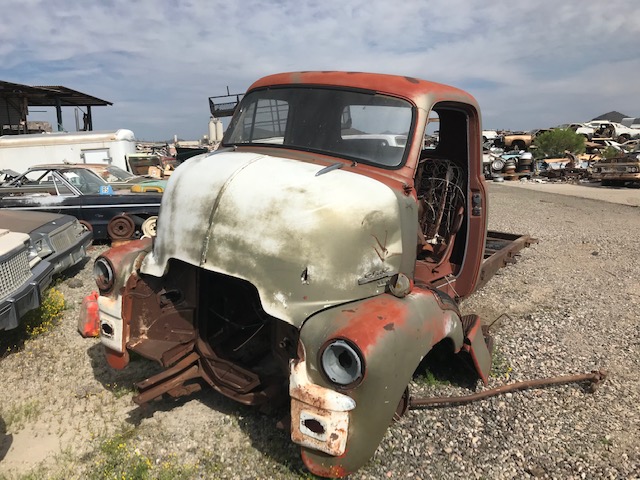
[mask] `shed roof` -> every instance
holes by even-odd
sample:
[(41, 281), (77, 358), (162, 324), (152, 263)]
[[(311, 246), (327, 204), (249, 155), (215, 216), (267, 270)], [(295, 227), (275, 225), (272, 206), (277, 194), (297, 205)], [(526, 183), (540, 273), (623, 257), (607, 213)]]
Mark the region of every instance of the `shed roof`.
[(26, 97), (28, 106), (37, 106), (54, 107), (58, 105), (58, 101), (61, 106), (107, 106), (113, 103), (63, 86), (32, 86), (4, 81), (0, 79), (0, 96), (14, 96)]

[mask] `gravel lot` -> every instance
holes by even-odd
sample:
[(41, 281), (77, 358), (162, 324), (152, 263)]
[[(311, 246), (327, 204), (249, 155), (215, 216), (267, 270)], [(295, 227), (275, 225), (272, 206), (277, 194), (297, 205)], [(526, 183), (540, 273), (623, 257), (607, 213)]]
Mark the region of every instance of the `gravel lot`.
[[(541, 242), (523, 251), (518, 263), (500, 271), (484, 288), (463, 304), (464, 313), (478, 312), (488, 324), (500, 317), (491, 328), (496, 343), (495, 366), (489, 387), (521, 380), (607, 369), (609, 377), (593, 394), (582, 385), (572, 384), (508, 394), (465, 405), (411, 411), (391, 426), (372, 460), (350, 479), (404, 478), (426, 479), (435, 478), (640, 478), (640, 324), (637, 313), (640, 301), (640, 208), (504, 185), (490, 184), (490, 228), (536, 236)], [(110, 370), (105, 364), (97, 339), (82, 339), (76, 331), (80, 302), (93, 288), (90, 262), (58, 285), (68, 303), (62, 323), (49, 334), (26, 342), (24, 350), (4, 356), (0, 365), (0, 478), (110, 478), (118, 468), (108, 465), (109, 456), (124, 464), (145, 461), (152, 478), (310, 478), (285, 432), (274, 429), (278, 415), (268, 416), (238, 405), (209, 390), (178, 401), (161, 400), (141, 410), (131, 402), (132, 384), (156, 371), (155, 365), (139, 358), (121, 373)], [(412, 393), (422, 395), (464, 395), (472, 392), (454, 377), (448, 381), (417, 381)], [(106, 247), (93, 247), (93, 257)]]

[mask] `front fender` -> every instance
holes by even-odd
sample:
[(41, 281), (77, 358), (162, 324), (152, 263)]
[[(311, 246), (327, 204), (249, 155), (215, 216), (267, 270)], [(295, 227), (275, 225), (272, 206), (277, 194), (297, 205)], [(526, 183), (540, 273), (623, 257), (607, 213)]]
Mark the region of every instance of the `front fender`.
[(110, 249), (98, 257), (106, 259), (111, 266), (115, 280), (112, 288), (108, 292), (101, 291), (98, 300), (100, 323), (100, 339), (105, 348), (105, 352), (108, 363), (114, 368), (122, 369), (128, 364), (128, 357), (126, 346), (128, 339), (128, 324), (123, 315), (123, 291), (128, 280), (138, 270), (141, 260), (152, 249), (152, 243), (150, 239), (139, 239)]
[[(416, 288), (406, 298), (396, 298), (389, 293), (322, 311), (306, 321), (301, 329), (300, 340), (304, 358), (293, 363), (291, 384), (297, 387), (290, 390), (292, 401), (292, 440), (302, 445), (302, 460), (313, 474), (330, 477), (342, 477), (357, 470), (373, 455), (394, 415), (399, 402), (417, 366), (433, 345), (445, 338), (450, 338), (456, 352), (462, 347), (464, 334), (456, 304), (441, 301), (440, 295), (432, 290)], [(362, 381), (352, 389), (340, 388), (330, 382), (323, 372), (320, 364), (321, 350), (327, 341), (338, 338), (346, 339), (356, 346), (362, 354), (365, 369)], [(318, 406), (327, 404), (326, 397), (335, 396), (334, 391), (353, 400), (354, 405), (349, 408), (335, 408)], [(327, 431), (325, 435), (332, 445), (318, 449), (318, 433), (309, 430), (308, 418), (314, 419), (316, 430), (323, 431), (339, 426), (335, 431)], [(336, 449), (336, 444), (344, 447)]]

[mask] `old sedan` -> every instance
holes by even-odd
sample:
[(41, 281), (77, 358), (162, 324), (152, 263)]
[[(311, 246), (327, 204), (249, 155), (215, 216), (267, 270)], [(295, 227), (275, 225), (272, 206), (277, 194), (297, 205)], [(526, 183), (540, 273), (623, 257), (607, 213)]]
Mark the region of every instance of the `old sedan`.
[(166, 186), (167, 180), (158, 179), (145, 175), (135, 175), (114, 165), (104, 164), (81, 164), (76, 167), (88, 169), (99, 175), (102, 179), (111, 185), (113, 189), (125, 189), (134, 192), (157, 192), (162, 193)]
[(93, 232), (94, 239), (124, 239), (138, 237), (142, 234), (144, 221), (154, 223), (160, 207), (161, 194), (157, 193), (138, 194), (125, 191), (114, 191), (110, 185), (92, 171), (73, 165), (42, 165), (29, 170), (0, 188), (0, 207), (21, 210), (37, 210), (60, 214), (68, 214), (77, 217), (83, 225)]
[(91, 232), (86, 228), (75, 218), (69, 215), (62, 215), (44, 212), (26, 212), (4, 209), (0, 211), (0, 228), (30, 235), (30, 257), (39, 257), (46, 260), (53, 265), (53, 273), (57, 274), (79, 263), (87, 256), (86, 249), (91, 244), (92, 236)]
[(38, 256), (30, 255), (30, 240), (29, 235), (19, 232), (14, 232), (4, 228), (0, 228), (0, 331), (15, 329), (19, 324), (20, 318), (24, 316), (27, 312), (41, 306), (42, 292), (50, 285), (53, 272), (53, 266)]

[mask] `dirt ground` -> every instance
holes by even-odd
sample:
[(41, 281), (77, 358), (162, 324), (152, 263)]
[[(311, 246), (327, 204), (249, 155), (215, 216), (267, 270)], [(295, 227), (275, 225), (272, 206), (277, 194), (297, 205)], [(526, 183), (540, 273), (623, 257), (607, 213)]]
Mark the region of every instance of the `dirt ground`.
[[(606, 368), (612, 375), (593, 395), (573, 385), (512, 394), (464, 406), (411, 412), (392, 425), (372, 460), (350, 478), (552, 478), (640, 478), (640, 380), (640, 331), (637, 313), (640, 301), (640, 208), (640, 188), (602, 188), (591, 185), (490, 183), (490, 229), (531, 234), (541, 242), (523, 251), (517, 264), (505, 268), (463, 305), (463, 313), (478, 312), (487, 323), (495, 321), (496, 367), (489, 384), (490, 388), (514, 381)], [(94, 289), (90, 261), (56, 284), (68, 303), (60, 324), (48, 334), (26, 341), (23, 348), (0, 358), (0, 479), (19, 478), (310, 478), (286, 432), (274, 428), (279, 418), (240, 406), (208, 389), (178, 401), (160, 400), (143, 409), (132, 403), (133, 384), (159, 371), (156, 365), (138, 358), (124, 371), (114, 371), (106, 365), (98, 339), (80, 338), (76, 329), (81, 299)], [(458, 395), (471, 393), (445, 381), (413, 386), (422, 394)], [(94, 259), (106, 246), (92, 247), (91, 255)]]
[(490, 183), (497, 186), (517, 187), (544, 193), (550, 193), (604, 201), (623, 205), (640, 206), (640, 185), (631, 185), (624, 187), (603, 187), (597, 182), (593, 183), (587, 182), (575, 184), (554, 182), (541, 183), (530, 181), (516, 181), (512, 182)]

